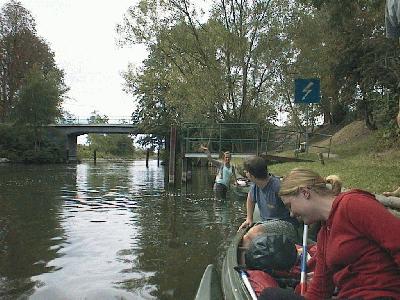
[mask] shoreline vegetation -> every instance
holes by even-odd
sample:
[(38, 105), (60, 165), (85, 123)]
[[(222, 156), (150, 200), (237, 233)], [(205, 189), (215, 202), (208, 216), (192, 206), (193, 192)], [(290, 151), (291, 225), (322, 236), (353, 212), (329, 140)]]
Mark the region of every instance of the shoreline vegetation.
[[(146, 157), (128, 158), (121, 158), (111, 157), (109, 158), (98, 158), (97, 157), (96, 162), (123, 162), (140, 161), (145, 161), (146, 159)], [(82, 162), (93, 162), (93, 158), (83, 158), (78, 161)], [(155, 157), (150, 157), (149, 160), (157, 160), (157, 158)], [(161, 163), (161, 158), (160, 160), (160, 165)]]

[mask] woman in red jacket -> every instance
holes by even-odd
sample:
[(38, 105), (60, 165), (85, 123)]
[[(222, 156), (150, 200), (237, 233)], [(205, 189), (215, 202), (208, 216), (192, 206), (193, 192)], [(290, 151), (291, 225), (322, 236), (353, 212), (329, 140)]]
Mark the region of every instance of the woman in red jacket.
[(319, 221), (324, 222), (317, 239), (317, 263), (311, 283), (307, 291), (306, 299), (314, 299), (318, 300), (330, 298), (336, 290), (338, 299), (400, 299), (400, 219), (393, 215), (369, 193), (361, 190), (352, 190), (341, 193), (341, 182), (337, 176), (331, 176), (324, 178), (311, 170), (298, 168), (291, 171), (284, 179), (281, 184), (280, 195), (284, 203), (290, 210), (292, 215), (303, 220), (305, 224), (312, 224)]

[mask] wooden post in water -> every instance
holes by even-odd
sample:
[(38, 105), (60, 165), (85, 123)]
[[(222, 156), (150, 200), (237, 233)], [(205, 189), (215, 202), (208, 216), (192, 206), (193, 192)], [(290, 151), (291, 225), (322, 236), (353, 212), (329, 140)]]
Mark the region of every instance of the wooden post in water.
[(172, 126), (171, 128), (170, 137), (170, 150), (169, 169), (169, 184), (174, 184), (175, 182), (175, 169), (176, 163), (175, 165), (176, 155), (176, 127)]
[(184, 143), (181, 143), (181, 152), (182, 156), (181, 163), (182, 170), (181, 171), (181, 182), (187, 183), (187, 176), (188, 162), (188, 158), (185, 157), (185, 152)]
[(182, 168), (181, 181), (183, 182), (187, 182), (188, 177), (187, 179), (188, 163), (188, 158), (185, 158), (183, 155), (182, 162)]
[(157, 166), (161, 165), (160, 164), (160, 150), (158, 146), (157, 153)]
[(146, 166), (148, 169), (149, 165), (149, 157), (150, 151), (148, 148), (146, 151)]

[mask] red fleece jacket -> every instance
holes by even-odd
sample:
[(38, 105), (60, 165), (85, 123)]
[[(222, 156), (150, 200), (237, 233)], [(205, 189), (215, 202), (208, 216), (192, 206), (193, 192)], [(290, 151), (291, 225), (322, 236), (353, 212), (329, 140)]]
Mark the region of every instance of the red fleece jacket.
[(338, 299), (362, 299), (366, 300), (384, 296), (400, 300), (400, 219), (394, 216), (381, 204), (375, 198), (372, 194), (359, 190), (353, 190), (338, 195), (334, 200), (329, 218), (319, 232), (317, 240), (317, 264), (311, 284), (306, 295), (306, 299), (319, 300), (331, 297), (335, 287), (338, 287)]

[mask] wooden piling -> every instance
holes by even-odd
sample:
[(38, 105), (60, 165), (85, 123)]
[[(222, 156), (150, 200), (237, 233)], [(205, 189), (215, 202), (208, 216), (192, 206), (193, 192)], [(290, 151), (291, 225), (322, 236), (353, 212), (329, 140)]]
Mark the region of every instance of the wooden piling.
[(171, 126), (170, 137), (170, 150), (169, 169), (169, 184), (174, 184), (175, 182), (175, 169), (176, 163), (175, 165), (176, 155), (176, 127)]
[(188, 158), (183, 157), (182, 160), (182, 168), (181, 181), (183, 182), (187, 182), (188, 180), (187, 174), (188, 170)]
[(323, 166), (325, 164), (324, 159), (323, 153), (321, 152), (319, 152), (318, 155), (319, 160)]
[(149, 157), (150, 151), (148, 148), (146, 151), (146, 166), (148, 169), (149, 165)]

